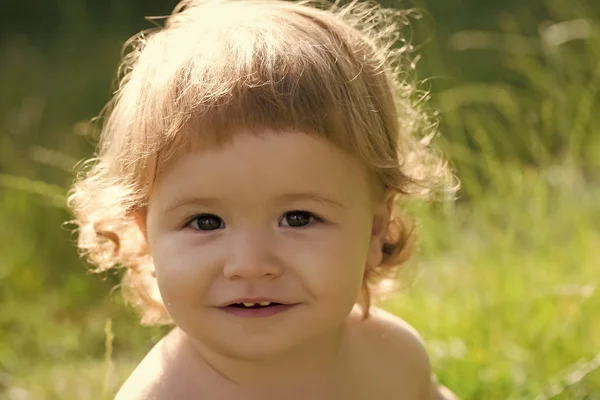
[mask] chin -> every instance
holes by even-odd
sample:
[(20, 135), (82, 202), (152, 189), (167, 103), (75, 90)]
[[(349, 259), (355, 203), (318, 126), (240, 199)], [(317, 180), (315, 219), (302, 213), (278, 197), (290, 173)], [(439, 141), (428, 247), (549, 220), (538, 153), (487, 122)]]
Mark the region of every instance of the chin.
[(225, 342), (221, 338), (211, 341), (214, 345), (214, 350), (225, 356), (240, 360), (249, 361), (264, 361), (280, 357), (293, 350), (296, 346), (300, 344), (301, 340), (288, 337), (283, 337), (274, 334), (270, 335), (258, 336), (242, 338), (238, 338)]

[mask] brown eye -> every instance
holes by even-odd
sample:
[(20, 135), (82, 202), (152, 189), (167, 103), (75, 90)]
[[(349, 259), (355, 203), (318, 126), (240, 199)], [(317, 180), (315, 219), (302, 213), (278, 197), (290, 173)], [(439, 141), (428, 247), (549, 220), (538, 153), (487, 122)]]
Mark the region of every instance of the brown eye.
[(317, 221), (321, 220), (313, 214), (309, 212), (305, 211), (293, 211), (285, 214), (281, 221), (281, 226), (292, 227), (303, 227), (312, 224)]
[(223, 229), (225, 226), (224, 221), (219, 217), (215, 215), (211, 214), (203, 214), (195, 217), (189, 222), (188, 226), (196, 230), (205, 231), (210, 231), (219, 229)]

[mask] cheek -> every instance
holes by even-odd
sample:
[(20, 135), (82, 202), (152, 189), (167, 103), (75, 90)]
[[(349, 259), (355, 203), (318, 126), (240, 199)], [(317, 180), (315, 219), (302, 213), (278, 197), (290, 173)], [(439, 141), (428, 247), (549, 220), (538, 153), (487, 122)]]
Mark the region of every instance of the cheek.
[(325, 234), (321, 235), (306, 243), (300, 248), (290, 245), (289, 253), (295, 254), (294, 261), (303, 279), (316, 295), (323, 297), (339, 298), (353, 297), (355, 292), (360, 289), (364, 273), (365, 263), (368, 251), (368, 236), (354, 229), (337, 228)]
[(187, 238), (182, 234), (175, 234), (164, 236), (159, 240), (151, 244), (151, 252), (156, 270), (156, 277), (159, 288), (167, 309), (193, 303), (202, 302), (215, 269), (210, 266), (217, 263), (214, 256), (215, 251), (207, 251), (206, 246), (199, 246), (193, 239)]

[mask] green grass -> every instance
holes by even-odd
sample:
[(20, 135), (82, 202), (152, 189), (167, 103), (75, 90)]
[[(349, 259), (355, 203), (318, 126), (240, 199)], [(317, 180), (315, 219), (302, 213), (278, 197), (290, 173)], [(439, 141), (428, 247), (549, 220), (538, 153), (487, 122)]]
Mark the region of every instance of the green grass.
[[(597, 251), (600, 244), (600, 213), (600, 188), (588, 187), (584, 193), (563, 190), (535, 172), (519, 169), (507, 172), (514, 180), (508, 193), (502, 194), (492, 190), (475, 207), (470, 203), (445, 209), (415, 206), (411, 209), (418, 218), (422, 238), (421, 255), (408, 266), (409, 275), (416, 273), (415, 282), (387, 302), (385, 307), (413, 324), (426, 339), (434, 367), (441, 381), (465, 399), (596, 399), (600, 390), (600, 319), (600, 280)], [(13, 378), (10, 391), (27, 390), (37, 399), (57, 399), (62, 398), (97, 399), (99, 393), (112, 393), (159, 335), (157, 330), (152, 338), (134, 330), (126, 332), (133, 320), (117, 318), (122, 305), (117, 303), (112, 311), (90, 310), (81, 316), (89, 322), (76, 321), (63, 327), (53, 326), (50, 321), (40, 321), (39, 341), (57, 342), (55, 335), (64, 334), (62, 348), (71, 347), (64, 363), (57, 357), (35, 363)], [(82, 337), (88, 328), (91, 336), (106, 338), (106, 321), (113, 316), (111, 331), (115, 336), (111, 352), (105, 341), (96, 351), (97, 357), (82, 356), (80, 347), (93, 348)], [(125, 335), (136, 335), (145, 345), (132, 343)]]
[[(498, 32), (461, 32), (425, 45), (420, 74), (434, 77), (431, 108), (441, 110), (441, 137), (437, 142), (449, 155), (464, 186), (456, 203), (407, 205), (418, 224), (421, 239), (420, 254), (407, 266), (406, 280), (415, 276), (414, 282), (386, 302), (385, 307), (413, 324), (425, 338), (438, 379), (465, 399), (600, 399), (600, 250), (600, 71), (600, 18), (585, 1), (546, 0), (546, 11), (556, 21), (576, 21), (565, 27), (567, 42), (558, 45), (547, 25), (538, 33), (520, 31), (531, 26), (530, 21), (502, 15)], [(69, 217), (61, 202), (71, 177), (69, 166), (92, 151), (88, 138), (81, 135), (81, 121), (91, 117), (80, 110), (99, 110), (101, 95), (76, 107), (95, 84), (88, 82), (91, 75), (106, 74), (106, 65), (116, 64), (117, 49), (97, 38), (96, 58), (66, 53), (47, 60), (27, 46), (0, 47), (0, 58), (8, 60), (0, 68), (4, 95), (0, 102), (0, 345), (0, 399), (108, 399), (165, 329), (140, 327), (133, 312), (124, 305), (117, 289), (118, 275), (90, 276), (76, 254), (70, 229), (61, 225)], [(497, 66), (502, 74), (483, 81), (461, 75), (460, 71), (473, 71), (473, 57), (480, 57)], [(38, 94), (24, 76), (43, 76), (45, 72), (58, 78), (47, 94)], [(58, 110), (72, 114), (60, 121)]]
[[(441, 245), (450, 249), (445, 256), (421, 257), (416, 266), (419, 276), (410, 289), (388, 302), (387, 307), (395, 313), (404, 317), (420, 330), (429, 344), (432, 359), (441, 380), (467, 399), (522, 399), (549, 398), (562, 392), (562, 398), (595, 399), (600, 393), (600, 320), (597, 316), (600, 309), (600, 280), (597, 251), (600, 241), (598, 226), (600, 211), (600, 190), (591, 188), (576, 197), (549, 186), (539, 174), (513, 171), (517, 182), (509, 193), (488, 193), (487, 207), (498, 207), (498, 215), (490, 215), (490, 211), (466, 206), (453, 210), (445, 224), (430, 215), (422, 216), (423, 247), (432, 249)], [(435, 235), (427, 235), (428, 230), (436, 231)]]

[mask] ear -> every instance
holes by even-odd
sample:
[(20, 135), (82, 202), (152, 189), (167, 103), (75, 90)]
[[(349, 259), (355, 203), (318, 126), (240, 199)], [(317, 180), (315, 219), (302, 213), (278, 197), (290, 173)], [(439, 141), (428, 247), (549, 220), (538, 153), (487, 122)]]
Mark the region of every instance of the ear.
[(371, 237), (369, 251), (367, 259), (367, 266), (372, 268), (380, 265), (383, 259), (383, 248), (393, 210), (396, 198), (396, 194), (390, 190), (386, 190), (383, 196), (375, 205), (372, 222)]
[(132, 218), (133, 217), (136, 224), (140, 232), (143, 236), (147, 244), (148, 239), (147, 236), (147, 228), (146, 221), (147, 211), (146, 207), (142, 207), (142, 208), (137, 209), (131, 213)]

